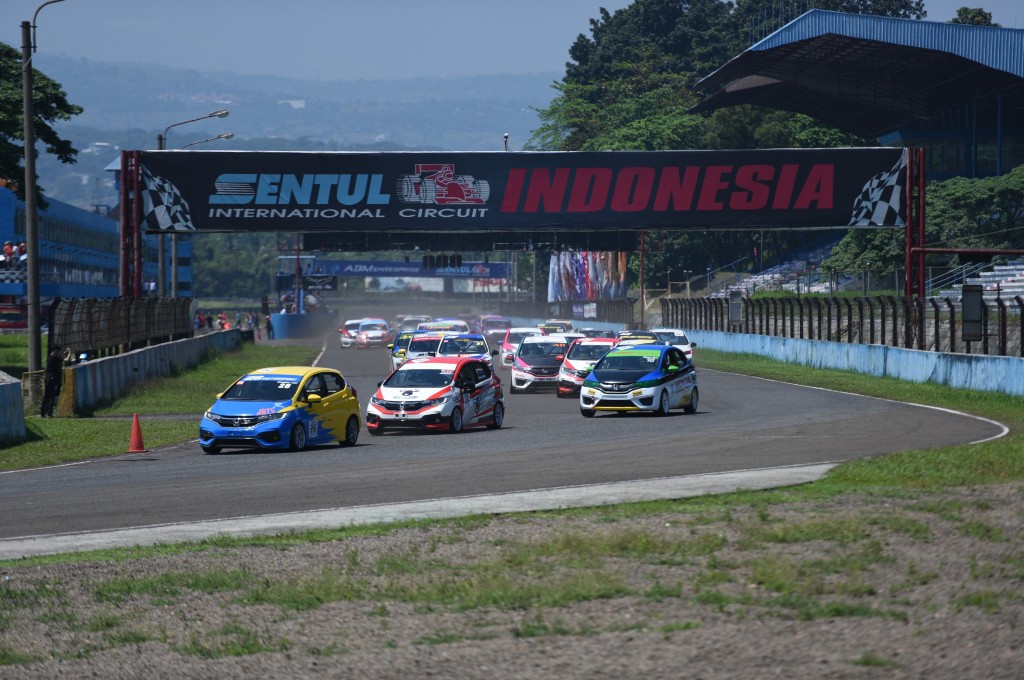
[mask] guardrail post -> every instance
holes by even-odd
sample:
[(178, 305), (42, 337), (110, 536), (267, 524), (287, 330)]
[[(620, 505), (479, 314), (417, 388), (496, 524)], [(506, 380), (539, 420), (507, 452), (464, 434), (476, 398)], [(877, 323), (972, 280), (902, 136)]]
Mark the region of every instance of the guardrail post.
[(999, 337), (999, 348), (998, 352), (1000, 356), (1006, 356), (1007, 352), (1007, 316), (1005, 304), (1001, 297), (997, 297), (998, 313)]
[(1020, 326), (1019, 333), (1019, 356), (1024, 358), (1024, 299), (1019, 295), (1013, 297), (1018, 306), (1019, 322)]
[(940, 324), (941, 319), (940, 316), (940, 310), (938, 302), (933, 298), (927, 298), (933, 309), (934, 319), (933, 328), (934, 326), (934, 335), (935, 339), (934, 344), (935, 351), (941, 351)]
[(950, 298), (948, 297), (944, 298), (944, 300), (949, 311), (950, 319), (950, 347), (949, 352), (954, 353), (957, 351), (956, 346), (956, 336), (957, 332), (956, 317), (956, 309), (954, 304)]

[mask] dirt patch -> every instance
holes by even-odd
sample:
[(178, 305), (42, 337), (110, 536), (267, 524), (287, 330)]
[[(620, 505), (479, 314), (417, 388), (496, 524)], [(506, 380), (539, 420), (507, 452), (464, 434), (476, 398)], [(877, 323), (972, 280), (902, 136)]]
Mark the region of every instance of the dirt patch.
[(678, 511), (633, 516), (621, 511), (576, 517), (508, 516), (291, 546), (226, 548), (124, 561), (4, 568), (0, 592), (0, 677), (202, 678), (300, 677), (387, 678), (789, 678), (1012, 678), (1024, 668), (1024, 487), (1012, 484), (916, 494), (693, 511), (693, 504), (678, 503)]

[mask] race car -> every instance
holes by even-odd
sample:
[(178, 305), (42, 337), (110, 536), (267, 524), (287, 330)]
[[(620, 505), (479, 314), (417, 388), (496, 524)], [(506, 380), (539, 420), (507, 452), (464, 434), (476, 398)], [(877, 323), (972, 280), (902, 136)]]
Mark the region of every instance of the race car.
[(568, 340), (560, 335), (525, 336), (516, 351), (512, 367), (510, 389), (512, 393), (541, 388), (557, 388), (559, 370), (568, 348)]
[(364, 349), (372, 347), (382, 347), (386, 345), (390, 338), (390, 329), (387, 322), (383, 319), (379, 318), (366, 318), (361, 321), (356, 331), (356, 345), (357, 349)]
[(698, 345), (691, 341), (684, 330), (676, 328), (654, 328), (650, 331), (657, 336), (661, 342), (675, 346), (682, 350), (685, 356), (693, 360), (693, 350)]
[(379, 435), (388, 430), (411, 429), (457, 433), (468, 427), (481, 426), (498, 430), (503, 424), (505, 412), (505, 400), (500, 380), (483, 360), (465, 357), (431, 357), (409, 360), (382, 382), (368, 403), (366, 413), (367, 431), (373, 435)]
[(699, 394), (696, 370), (680, 349), (671, 345), (620, 345), (609, 351), (594, 367), (582, 386), (579, 403), (581, 414), (587, 418), (603, 411), (621, 413), (648, 411), (660, 416), (667, 415), (672, 408), (682, 408), (688, 415), (697, 412)]
[(405, 361), (416, 358), (431, 357), (436, 355), (439, 346), (441, 342), (449, 333), (444, 332), (424, 331), (417, 331), (410, 339), (405, 351)]
[(506, 317), (497, 315), (482, 315), (477, 322), (477, 328), (478, 332), (486, 336), (491, 343), (497, 343), (503, 338), (508, 329), (512, 327), (512, 321)]
[(199, 429), (199, 442), (203, 452), (216, 455), (224, 448), (241, 448), (301, 450), (310, 445), (328, 444), (337, 441), (345, 445), (355, 445), (360, 429), (360, 410), (356, 391), (337, 370), (307, 366), (285, 366), (258, 369), (239, 378), (221, 394), (202, 417)]
[(594, 365), (612, 348), (619, 342), (614, 336), (605, 338), (583, 338), (571, 343), (559, 371), (556, 395), (560, 398), (572, 397), (578, 394), (585, 380), (589, 375)]
[(389, 354), (389, 372), (395, 370), (405, 362), (408, 346), (413, 336), (426, 333), (422, 331), (408, 330), (402, 330), (397, 333), (394, 342), (388, 344)]
[(512, 366), (514, 355), (521, 341), (524, 337), (536, 335), (544, 335), (544, 332), (534, 327), (512, 327), (507, 330), (498, 349), (501, 359), (501, 365), (507, 368)]
[(662, 340), (653, 332), (645, 330), (624, 330), (618, 332), (616, 336), (619, 340), (619, 344), (623, 346), (629, 345), (652, 344), (663, 344)]
[(354, 347), (356, 344), (356, 338), (358, 333), (359, 327), (363, 320), (362, 318), (345, 320), (340, 328), (338, 329), (340, 338), (340, 346), (342, 349)]
[(483, 334), (473, 333), (459, 334), (454, 333), (446, 335), (441, 341), (435, 356), (466, 356), (479, 359), (488, 363), (492, 364), (492, 356), (497, 356), (497, 350), (491, 350)]

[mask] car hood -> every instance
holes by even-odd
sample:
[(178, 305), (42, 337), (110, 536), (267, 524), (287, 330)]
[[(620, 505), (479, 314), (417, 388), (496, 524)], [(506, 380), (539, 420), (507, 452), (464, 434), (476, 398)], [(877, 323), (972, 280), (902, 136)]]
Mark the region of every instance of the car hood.
[(221, 416), (250, 416), (261, 415), (278, 412), (292, 406), (292, 401), (288, 400), (281, 402), (257, 402), (249, 401), (217, 400), (209, 410)]
[(639, 382), (644, 379), (656, 379), (658, 373), (639, 370), (640, 371), (618, 370), (602, 370), (600, 371), (593, 371), (591, 375), (598, 381), (604, 383), (629, 384)]
[(388, 401), (399, 402), (415, 402), (430, 399), (440, 398), (452, 390), (451, 386), (439, 388), (435, 387), (389, 387), (381, 386), (376, 394), (377, 398)]
[(565, 368), (572, 370), (591, 370), (598, 360), (574, 360), (566, 359), (563, 364)]
[(527, 365), (532, 367), (545, 368), (556, 367), (560, 366), (562, 362), (553, 356), (543, 356), (539, 357), (518, 357), (518, 360)]

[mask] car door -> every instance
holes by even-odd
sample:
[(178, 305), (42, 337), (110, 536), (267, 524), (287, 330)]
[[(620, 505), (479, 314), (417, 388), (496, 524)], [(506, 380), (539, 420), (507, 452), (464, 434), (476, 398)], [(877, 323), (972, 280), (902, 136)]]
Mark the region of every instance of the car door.
[(344, 439), (345, 426), (346, 426), (349, 416), (358, 411), (358, 405), (355, 399), (340, 373), (329, 371), (321, 374), (325, 391), (322, 395), (321, 408), (319, 412), (324, 421), (325, 428), (330, 430), (330, 434), (325, 434), (325, 438)]
[(467, 361), (459, 368), (455, 384), (460, 394), (463, 413), (463, 423), (472, 424), (479, 409), (479, 390), (477, 386), (474, 367), (478, 362), (472, 361)]
[[(692, 367), (681, 350), (671, 345), (664, 353), (663, 370), (669, 378), (668, 382), (671, 406), (673, 408), (681, 406), (687, 401), (692, 381)], [(677, 370), (669, 371), (670, 366)]]
[[(324, 403), (323, 398), (326, 394), (326, 387), (321, 373), (317, 373), (308, 377), (301, 389), (300, 394), (301, 401), (305, 402), (303, 423), (306, 429), (307, 443), (311, 445), (323, 443), (330, 434), (330, 426), (327, 420), (328, 405)], [(309, 402), (310, 395), (317, 395), (321, 397), (321, 401), (313, 403)]]

